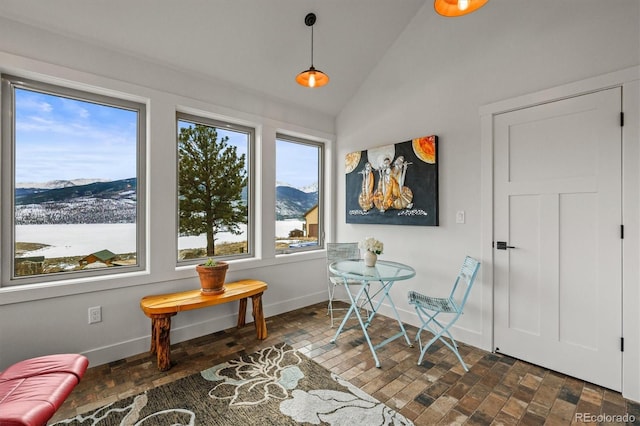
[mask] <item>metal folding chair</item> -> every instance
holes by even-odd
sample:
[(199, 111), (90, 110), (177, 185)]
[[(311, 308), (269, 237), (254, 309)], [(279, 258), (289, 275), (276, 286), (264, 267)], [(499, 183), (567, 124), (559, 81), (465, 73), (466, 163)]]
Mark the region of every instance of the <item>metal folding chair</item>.
[[(328, 315), (330, 315), (332, 328), (334, 325), (334, 310), (339, 311), (346, 311), (350, 308), (334, 308), (333, 305), (335, 293), (335, 288), (340, 285), (344, 285), (344, 279), (332, 273), (329, 269), (329, 265), (337, 260), (354, 259), (360, 259), (360, 251), (358, 247), (358, 243), (327, 243), (327, 249), (326, 247), (327, 257), (328, 289), (329, 296), (328, 307)], [(345, 290), (350, 291), (347, 287)], [(356, 284), (359, 282), (353, 282)]]
[[(420, 365), (427, 350), (435, 341), (439, 340), (447, 347), (452, 350), (466, 371), (469, 371), (458, 351), (458, 346), (451, 334), (449, 330), (455, 323), (463, 312), (464, 307), (480, 266), (480, 262), (468, 256), (464, 260), (461, 270), (456, 278), (451, 292), (449, 298), (439, 298), (427, 296), (414, 291), (408, 293), (409, 304), (413, 305), (420, 319), (423, 324), (417, 332), (415, 340), (419, 342), (421, 351), (418, 363)], [(423, 347), (420, 335), (424, 329), (428, 330), (435, 336)], [(458, 285), (462, 280), (466, 285), (462, 298), (459, 302), (454, 299)], [(438, 321), (435, 317), (442, 313), (454, 315), (448, 323)], [(445, 335), (451, 340), (451, 344), (442, 337)]]

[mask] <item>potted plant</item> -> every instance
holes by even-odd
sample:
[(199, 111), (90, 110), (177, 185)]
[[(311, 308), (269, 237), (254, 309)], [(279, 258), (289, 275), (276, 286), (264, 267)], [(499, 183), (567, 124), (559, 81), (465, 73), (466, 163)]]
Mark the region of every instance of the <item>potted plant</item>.
[(372, 237), (368, 237), (359, 243), (359, 249), (365, 250), (364, 257), (364, 262), (366, 266), (371, 267), (375, 266), (377, 260), (377, 256), (383, 253), (384, 246), (382, 242)]
[(224, 284), (227, 270), (229, 265), (224, 261), (216, 261), (210, 257), (206, 262), (195, 266), (200, 278), (201, 288), (201, 293), (205, 295), (214, 295), (223, 293), (225, 290)]

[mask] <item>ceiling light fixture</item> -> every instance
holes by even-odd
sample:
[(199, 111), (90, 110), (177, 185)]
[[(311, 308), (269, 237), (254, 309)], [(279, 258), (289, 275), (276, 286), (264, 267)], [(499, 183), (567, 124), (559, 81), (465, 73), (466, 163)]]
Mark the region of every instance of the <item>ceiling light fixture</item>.
[(455, 17), (465, 15), (473, 12), (486, 4), (489, 0), (434, 0), (434, 8), (438, 14), (447, 17)]
[(329, 77), (321, 71), (314, 68), (313, 63), (313, 26), (316, 21), (316, 16), (313, 12), (306, 15), (304, 22), (306, 25), (311, 27), (311, 67), (297, 75), (296, 80), (300, 85), (312, 88), (324, 86), (329, 82)]

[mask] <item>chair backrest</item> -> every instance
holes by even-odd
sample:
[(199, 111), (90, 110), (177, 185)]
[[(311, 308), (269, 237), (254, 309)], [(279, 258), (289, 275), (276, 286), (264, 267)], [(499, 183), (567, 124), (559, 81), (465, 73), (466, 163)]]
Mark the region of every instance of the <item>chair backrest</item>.
[(358, 243), (327, 243), (327, 266), (333, 262), (338, 260), (349, 259), (360, 259), (360, 251), (358, 247)]
[(335, 276), (329, 269), (329, 265), (333, 262), (338, 260), (349, 259), (359, 259), (360, 255), (360, 251), (358, 247), (358, 243), (327, 243), (326, 251), (327, 253), (327, 273), (330, 280)]
[(480, 266), (480, 262), (472, 257), (466, 256), (464, 260), (458, 276), (457, 276), (451, 293), (450, 298), (453, 299), (457, 288), (461, 280), (466, 284), (466, 288), (462, 299), (459, 304), (459, 308), (462, 309), (467, 299), (473, 284), (474, 283)]

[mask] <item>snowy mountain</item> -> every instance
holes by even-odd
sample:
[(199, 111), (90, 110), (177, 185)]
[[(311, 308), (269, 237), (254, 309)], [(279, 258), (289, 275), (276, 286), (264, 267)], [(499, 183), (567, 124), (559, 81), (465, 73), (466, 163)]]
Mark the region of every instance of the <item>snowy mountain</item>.
[(56, 189), (74, 186), (78, 186), (85, 185), (98, 182), (108, 182), (108, 179), (73, 179), (71, 180), (56, 180), (44, 182), (18, 182), (15, 187), (21, 189)]
[[(137, 181), (135, 177), (116, 181), (100, 180), (78, 180), (81, 182), (92, 181), (92, 183), (68, 186), (60, 181), (37, 184), (40, 188), (16, 188), (15, 193), (16, 212), (15, 216), (17, 225), (53, 224), (93, 223), (134, 223), (136, 219), (136, 191)], [(47, 187), (52, 187), (52, 189), (43, 189)]]
[(315, 183), (301, 188), (299, 188), (300, 190), (306, 193), (317, 193), (318, 191), (318, 185), (319, 184)]
[(276, 186), (276, 220), (293, 219), (302, 219), (305, 213), (318, 203), (318, 192), (305, 192), (299, 189), (288, 186)]
[[(16, 209), (16, 224), (22, 225), (33, 224), (110, 223), (133, 223), (136, 219), (136, 190), (137, 182), (135, 178), (113, 181), (102, 179), (77, 179), (70, 181), (54, 181), (39, 183), (23, 183), (17, 186), (15, 191)], [(318, 203), (317, 185), (312, 185), (299, 189), (285, 183), (278, 182), (276, 189), (276, 220), (293, 219), (303, 219), (305, 213)]]
[(302, 187), (297, 187), (288, 183), (277, 181), (276, 184), (276, 188), (279, 187), (288, 187), (300, 190), (301, 191), (307, 193), (311, 193), (318, 192), (318, 184), (314, 183), (310, 185)]

